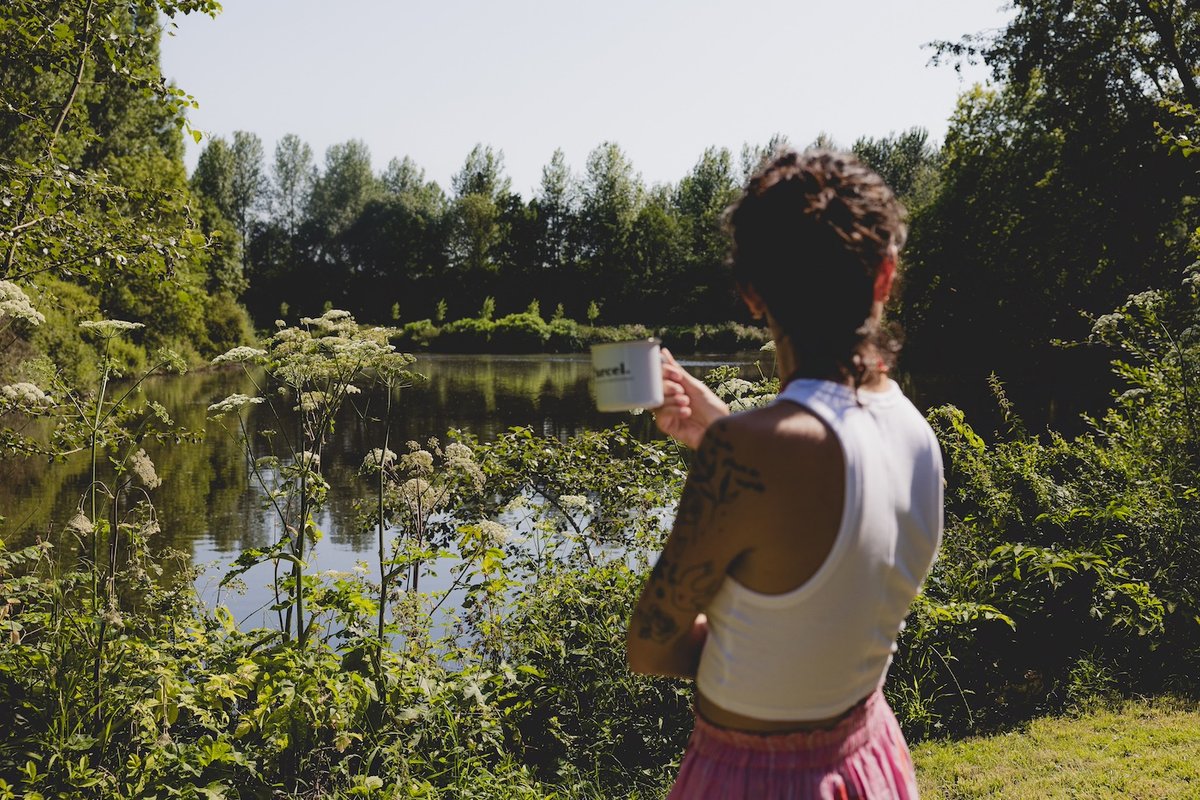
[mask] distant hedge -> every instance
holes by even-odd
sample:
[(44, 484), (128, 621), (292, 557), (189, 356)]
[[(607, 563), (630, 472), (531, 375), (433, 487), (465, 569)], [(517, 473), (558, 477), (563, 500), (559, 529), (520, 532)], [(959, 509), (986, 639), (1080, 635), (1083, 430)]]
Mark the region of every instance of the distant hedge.
[(713, 352), (726, 353), (759, 348), (770, 339), (768, 329), (731, 322), (712, 324), (653, 328), (641, 325), (593, 326), (562, 318), (545, 321), (539, 315), (526, 311), (491, 320), (479, 318), (463, 318), (439, 326), (427, 318), (402, 325), (392, 342), (401, 350), (455, 353), (561, 353), (584, 352), (591, 344), (657, 337), (670, 349), (679, 353)]

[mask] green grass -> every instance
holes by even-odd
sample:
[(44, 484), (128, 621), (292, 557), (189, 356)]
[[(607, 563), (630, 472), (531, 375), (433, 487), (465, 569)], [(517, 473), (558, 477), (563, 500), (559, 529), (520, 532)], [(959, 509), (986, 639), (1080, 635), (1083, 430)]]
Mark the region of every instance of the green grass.
[(973, 800), (977, 798), (1049, 799), (1134, 798), (1141, 800), (1183, 800), (1200, 797), (1200, 707), (1194, 702), (1171, 699), (1129, 701), (1115, 708), (1092, 711), (1076, 717), (1043, 718), (1032, 721), (1021, 731), (954, 742), (925, 742), (913, 750), (923, 800)]

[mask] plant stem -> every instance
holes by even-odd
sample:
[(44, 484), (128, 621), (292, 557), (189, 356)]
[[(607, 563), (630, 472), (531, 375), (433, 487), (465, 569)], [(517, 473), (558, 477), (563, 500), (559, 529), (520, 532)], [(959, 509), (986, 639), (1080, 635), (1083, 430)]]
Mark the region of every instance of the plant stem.
[(385, 422), (385, 431), (383, 446), (378, 465), (379, 475), (377, 496), (378, 508), (378, 545), (380, 584), (380, 589), (377, 624), (376, 667), (377, 678), (382, 682), (382, 652), (384, 645), (385, 618), (390, 570), (386, 564), (384, 495), (386, 475), (385, 466), (390, 438), (391, 384), (385, 384), (387, 391)]

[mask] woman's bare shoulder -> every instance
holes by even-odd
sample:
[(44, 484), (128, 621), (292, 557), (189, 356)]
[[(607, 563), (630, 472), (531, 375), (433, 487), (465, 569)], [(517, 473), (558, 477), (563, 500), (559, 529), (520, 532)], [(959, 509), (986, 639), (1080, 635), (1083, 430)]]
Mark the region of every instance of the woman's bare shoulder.
[(734, 414), (720, 421), (726, 436), (742, 444), (767, 448), (821, 446), (837, 441), (827, 426), (809, 410), (791, 403), (777, 403)]

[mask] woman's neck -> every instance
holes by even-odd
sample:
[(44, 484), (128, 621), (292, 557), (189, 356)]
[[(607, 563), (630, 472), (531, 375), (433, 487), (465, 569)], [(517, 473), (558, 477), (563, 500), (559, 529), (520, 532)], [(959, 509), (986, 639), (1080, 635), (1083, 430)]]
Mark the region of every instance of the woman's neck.
[(860, 380), (855, 381), (855, 375), (847, 369), (826, 374), (799, 358), (787, 334), (774, 331), (776, 369), (783, 385), (797, 378), (805, 378), (825, 380), (844, 385), (872, 390), (881, 389), (887, 385), (887, 370), (872, 346), (861, 355), (868, 366), (863, 370)]

